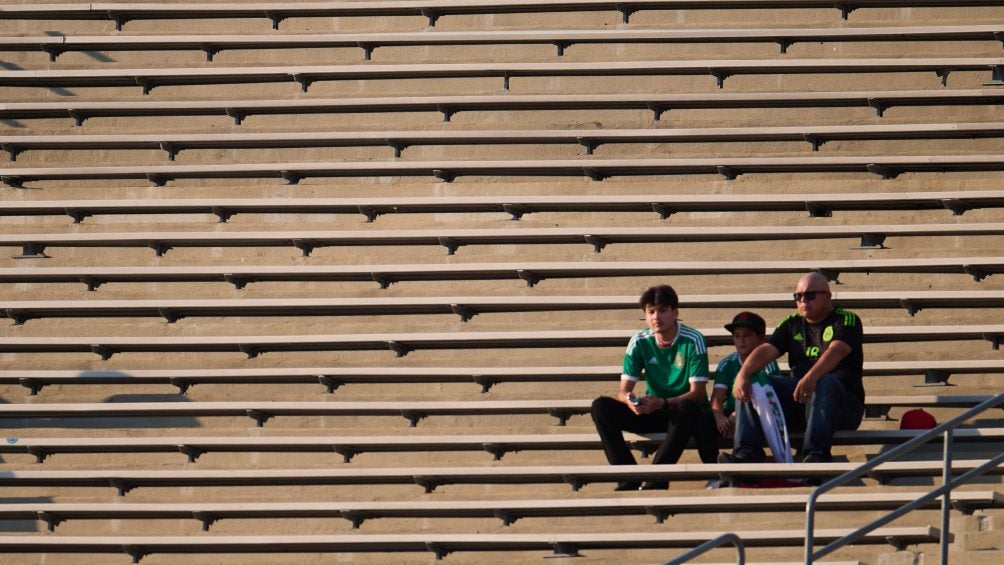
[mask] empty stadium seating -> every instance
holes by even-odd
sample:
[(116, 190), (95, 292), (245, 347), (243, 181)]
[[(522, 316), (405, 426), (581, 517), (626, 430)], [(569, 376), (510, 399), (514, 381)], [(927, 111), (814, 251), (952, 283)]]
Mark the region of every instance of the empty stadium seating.
[[(549, 557), (576, 563), (663, 563), (727, 531), (743, 538), (749, 563), (800, 563), (810, 485), (841, 475), (923, 433), (899, 428), (908, 409), (923, 408), (942, 423), (1004, 388), (1002, 227), (1004, 0), (378, 0), (345, 2), (9, 4), (0, 6), (0, 233), (0, 486), (0, 561), (15, 563), (256, 563), (510, 563)], [(647, 464), (664, 434), (627, 436), (641, 466), (607, 466), (588, 412), (593, 398), (616, 393), (624, 345), (644, 323), (636, 298), (646, 287), (669, 282), (681, 294), (681, 319), (707, 336), (711, 368), (733, 348), (723, 325), (739, 310), (756, 310), (773, 326), (791, 311), (794, 281), (812, 270), (830, 279), (836, 304), (856, 311), (865, 323), (867, 417), (860, 429), (837, 434), (832, 464), (701, 464), (690, 449), (676, 465)], [(956, 475), (977, 467), (1004, 445), (1000, 413), (993, 409), (921, 448), (822, 498), (816, 545), (854, 530), (941, 483), (946, 450)], [(950, 555), (955, 563), (1000, 565), (1001, 467), (951, 493)], [(932, 502), (826, 557), (829, 563), (879, 565), (935, 561), (941, 518)], [(670, 491), (612, 492), (618, 482), (667, 480)], [(735, 562), (735, 552), (722, 546), (698, 561)]]

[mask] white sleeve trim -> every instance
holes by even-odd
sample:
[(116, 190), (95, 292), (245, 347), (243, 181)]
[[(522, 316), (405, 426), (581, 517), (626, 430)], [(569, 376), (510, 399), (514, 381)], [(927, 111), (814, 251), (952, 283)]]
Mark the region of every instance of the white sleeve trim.
[(689, 382), (707, 382), (710, 380), (709, 377), (705, 376), (693, 376), (689, 378)]
[(630, 375), (621, 373), (621, 380), (624, 381), (629, 381), (636, 382), (640, 380), (640, 377)]
[(713, 388), (718, 389), (718, 388), (725, 389), (729, 388), (728, 386), (722, 383), (718, 383), (716, 382), (713, 387)]

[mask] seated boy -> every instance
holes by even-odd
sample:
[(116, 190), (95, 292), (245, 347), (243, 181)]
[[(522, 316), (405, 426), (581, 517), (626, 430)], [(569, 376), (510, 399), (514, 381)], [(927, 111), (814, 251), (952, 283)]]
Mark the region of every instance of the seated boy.
[[(623, 437), (624, 431), (640, 434), (668, 432), (653, 458), (652, 464), (676, 464), (691, 437), (695, 438), (701, 459), (704, 463), (715, 463), (718, 452), (714, 422), (709, 412), (706, 386), (709, 379), (707, 347), (703, 335), (678, 321), (678, 296), (671, 286), (664, 285), (647, 289), (639, 299), (649, 329), (640, 331), (631, 338), (624, 358), (620, 385), (616, 398), (600, 397), (593, 401), (591, 413), (609, 463), (615, 465), (631, 465), (637, 463)], [(642, 485), (636, 482), (620, 482), (615, 490), (642, 490), (668, 489), (668, 481), (653, 481)], [(636, 398), (633, 391), (643, 372), (646, 380), (646, 394)]]
[[(725, 438), (733, 437), (735, 426), (735, 401), (732, 391), (735, 378), (743, 362), (754, 349), (766, 340), (766, 322), (762, 317), (752, 312), (744, 311), (735, 315), (731, 323), (724, 325), (725, 329), (731, 333), (736, 351), (721, 359), (717, 366), (711, 400), (711, 408), (718, 432)], [(778, 374), (780, 369), (773, 360), (764, 370), (768, 374)]]

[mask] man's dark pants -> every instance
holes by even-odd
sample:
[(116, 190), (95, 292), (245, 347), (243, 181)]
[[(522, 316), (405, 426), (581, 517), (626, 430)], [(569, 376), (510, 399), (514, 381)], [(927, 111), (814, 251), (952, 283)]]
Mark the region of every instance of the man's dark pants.
[(608, 461), (611, 465), (629, 465), (637, 463), (623, 437), (624, 431), (640, 434), (666, 432), (667, 436), (660, 446), (653, 458), (652, 464), (673, 464), (678, 462), (691, 437), (695, 438), (701, 460), (706, 463), (715, 463), (718, 453), (718, 436), (713, 416), (709, 412), (704, 412), (695, 401), (682, 401), (678, 407), (664, 409), (648, 414), (636, 415), (623, 403), (611, 397), (599, 397), (592, 402), (591, 413)]
[[(863, 419), (864, 407), (855, 395), (834, 374), (826, 374), (819, 380), (814, 394), (809, 404), (805, 405), (794, 401), (793, 394), (797, 381), (792, 377), (773, 375), (768, 377), (782, 405), (788, 430), (805, 432), (801, 452), (802, 457), (812, 456), (821, 461), (830, 461), (833, 436), (837, 430), (856, 430)], [(765, 437), (758, 416), (749, 402), (736, 402), (736, 431), (734, 441), (734, 456), (741, 459), (755, 461), (764, 460)]]

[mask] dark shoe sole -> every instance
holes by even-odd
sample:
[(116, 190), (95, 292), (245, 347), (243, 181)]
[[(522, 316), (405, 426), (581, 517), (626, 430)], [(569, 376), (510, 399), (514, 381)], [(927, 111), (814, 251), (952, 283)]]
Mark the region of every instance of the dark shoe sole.
[(638, 490), (642, 487), (641, 483), (635, 482), (627, 482), (625, 483), (618, 483), (614, 490), (617, 491), (633, 491)]
[(643, 484), (639, 489), (645, 491), (654, 490), (669, 490), (669, 481), (651, 481)]

